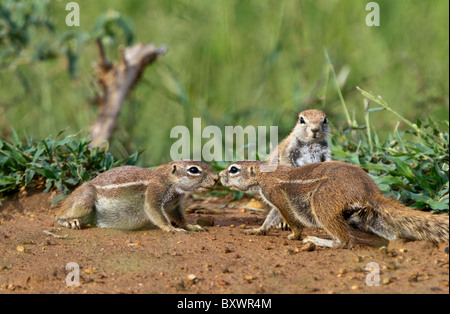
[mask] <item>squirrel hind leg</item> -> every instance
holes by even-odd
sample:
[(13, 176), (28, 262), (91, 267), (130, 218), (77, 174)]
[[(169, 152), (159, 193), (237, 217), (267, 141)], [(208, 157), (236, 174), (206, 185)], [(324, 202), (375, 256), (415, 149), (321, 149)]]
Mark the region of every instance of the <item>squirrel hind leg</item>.
[(313, 204), (313, 211), (315, 214), (317, 221), (324, 230), (334, 239), (335, 243), (334, 247), (347, 248), (352, 248), (355, 241), (350, 231), (350, 227), (348, 222), (343, 215), (329, 213), (341, 213), (342, 211), (333, 209), (331, 208), (336, 207), (334, 204), (327, 202), (325, 198), (320, 199), (316, 199)]
[(81, 230), (81, 224), (82, 226), (80, 219), (70, 219), (58, 218), (57, 220), (58, 224), (69, 229), (72, 229)]
[(95, 219), (93, 218), (95, 217), (94, 206), (91, 208), (81, 207), (77, 207), (75, 203), (71, 209), (66, 212), (61, 214), (56, 217), (56, 222), (60, 225), (67, 228), (81, 230), (82, 227), (89, 224), (93, 224)]
[(343, 218), (339, 217), (322, 217), (317, 219), (324, 230), (334, 239), (335, 243), (334, 247), (345, 248), (349, 248), (353, 247), (355, 240), (352, 236), (351, 232), (350, 232), (348, 224)]
[(60, 225), (67, 228), (72, 229), (77, 229), (79, 230), (85, 225), (94, 223), (95, 211), (95, 188), (87, 186), (82, 186), (71, 194), (66, 200), (64, 200), (60, 210), (58, 212), (56, 218), (56, 222)]

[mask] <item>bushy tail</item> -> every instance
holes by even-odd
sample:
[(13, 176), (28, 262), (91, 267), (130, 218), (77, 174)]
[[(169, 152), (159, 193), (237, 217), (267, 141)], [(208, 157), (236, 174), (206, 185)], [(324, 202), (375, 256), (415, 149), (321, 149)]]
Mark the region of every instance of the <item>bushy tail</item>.
[(436, 243), (449, 241), (449, 216), (445, 215), (435, 215), (417, 210), (410, 209), (397, 201), (380, 196), (372, 200), (367, 208), (360, 212), (360, 218), (366, 229), (389, 240), (397, 239), (397, 238), (413, 240), (422, 240)]

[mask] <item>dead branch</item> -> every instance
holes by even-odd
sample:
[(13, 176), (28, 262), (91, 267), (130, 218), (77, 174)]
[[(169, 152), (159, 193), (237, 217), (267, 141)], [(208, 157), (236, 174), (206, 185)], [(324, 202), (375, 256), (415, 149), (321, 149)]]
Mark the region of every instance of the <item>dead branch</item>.
[(96, 69), (98, 82), (102, 89), (102, 95), (96, 98), (96, 102), (99, 106), (99, 111), (97, 119), (91, 128), (91, 148), (100, 146), (105, 140), (109, 141), (117, 126), (119, 115), (125, 100), (136, 84), (139, 80), (145, 68), (154, 62), (167, 51), (166, 47), (156, 48), (152, 45), (146, 45), (141, 43), (119, 50), (120, 58), (117, 64), (112, 64), (107, 58), (101, 41), (97, 39), (97, 45), (100, 57), (100, 61), (97, 65)]

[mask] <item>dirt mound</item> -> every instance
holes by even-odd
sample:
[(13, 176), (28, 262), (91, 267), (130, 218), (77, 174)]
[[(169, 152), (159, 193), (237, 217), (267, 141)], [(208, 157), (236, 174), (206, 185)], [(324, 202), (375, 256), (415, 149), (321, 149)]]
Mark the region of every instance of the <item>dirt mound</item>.
[[(191, 223), (199, 221), (207, 226), (208, 232), (181, 234), (171, 234), (156, 230), (128, 231), (108, 230), (92, 227), (80, 231), (60, 228), (54, 224), (51, 202), (57, 194), (32, 193), (5, 201), (0, 211), (0, 293), (246, 293), (449, 293), (449, 268), (448, 245), (437, 246), (424, 242), (392, 241), (387, 247), (377, 248), (358, 246), (350, 250), (305, 247), (301, 242), (287, 240), (288, 231), (275, 230), (269, 236), (251, 236), (241, 233), (245, 229), (256, 227), (262, 223), (266, 214), (256, 200), (248, 205), (249, 199), (229, 203), (229, 198), (208, 197), (201, 195), (188, 198), (186, 205), (188, 209), (187, 220)], [(327, 237), (322, 230), (305, 229), (305, 235)], [(79, 269), (79, 286), (74, 284)]]

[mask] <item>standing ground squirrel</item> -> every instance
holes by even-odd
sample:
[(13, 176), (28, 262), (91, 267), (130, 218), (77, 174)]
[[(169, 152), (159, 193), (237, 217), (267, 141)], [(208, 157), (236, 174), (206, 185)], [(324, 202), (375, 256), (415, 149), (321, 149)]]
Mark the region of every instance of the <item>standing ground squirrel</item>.
[(292, 168), (281, 166), (274, 172), (261, 172), (260, 167), (264, 163), (257, 161), (244, 161), (232, 164), (220, 173), (221, 181), (223, 185), (235, 190), (253, 193), (259, 193), (268, 204), (279, 211), (294, 232), (288, 238), (293, 239), (300, 239), (303, 226), (318, 228), (323, 228), (342, 247), (351, 247), (357, 240), (352, 234), (351, 230), (356, 228), (366, 232), (373, 233), (389, 240), (400, 238), (414, 240), (424, 240), (432, 242), (444, 242), (449, 240), (449, 216), (434, 215), (416, 210), (411, 210), (402, 204), (396, 201), (383, 196), (375, 183), (360, 167), (338, 161), (315, 163), (296, 168)]
[[(331, 152), (328, 141), (328, 137), (330, 133), (330, 127), (325, 113), (320, 110), (311, 109), (303, 111), (299, 114), (298, 121), (291, 133), (272, 151), (267, 162), (270, 165), (278, 165), (292, 167), (297, 167), (316, 162), (331, 161)], [(254, 234), (266, 234), (273, 228), (277, 227), (281, 229), (286, 229), (286, 226), (277, 210), (272, 209), (266, 218), (262, 226), (258, 228), (247, 231), (247, 233)]]
[(324, 111), (312, 109), (303, 111), (299, 115), (298, 122), (290, 134), (273, 150), (269, 156), (268, 163), (273, 165), (277, 164), (282, 166), (297, 167), (310, 163), (327, 161), (331, 160), (331, 153), (327, 139), (331, 130)]
[[(155, 169), (149, 169), (132, 166), (124, 166), (111, 169), (99, 175), (94, 179), (83, 184), (74, 191), (62, 204), (57, 216), (57, 223), (68, 228), (78, 229), (87, 224), (94, 224), (102, 228), (110, 228), (128, 230), (139, 229), (150, 225), (155, 225), (165, 231), (184, 231), (188, 230), (197, 231), (204, 230), (199, 225), (187, 225), (180, 205), (184, 195), (190, 192), (206, 191), (213, 187), (219, 179), (218, 175), (212, 171), (210, 167), (203, 162), (191, 161), (175, 161), (161, 166)], [(173, 222), (178, 228), (174, 227)]]

